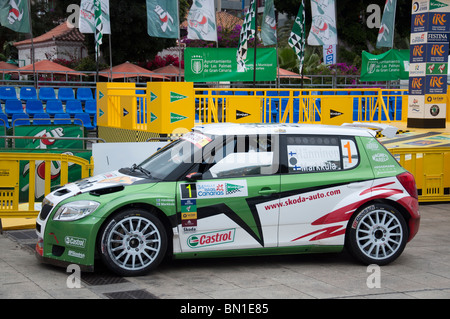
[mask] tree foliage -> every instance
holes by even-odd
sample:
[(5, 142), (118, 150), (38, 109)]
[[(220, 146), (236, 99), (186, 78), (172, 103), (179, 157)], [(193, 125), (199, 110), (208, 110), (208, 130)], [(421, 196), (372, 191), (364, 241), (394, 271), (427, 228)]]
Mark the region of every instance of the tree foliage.
[[(101, 49), (104, 56), (104, 62), (109, 63), (110, 59), (109, 42), (111, 38), (112, 58), (113, 66), (126, 61), (135, 62), (144, 62), (153, 61), (156, 54), (163, 49), (177, 44), (174, 39), (154, 38), (148, 36), (147, 31), (146, 0), (124, 1), (110, 0), (110, 8), (112, 36), (105, 35)], [(336, 0), (337, 5), (336, 9), (338, 37), (338, 62), (358, 64), (363, 50), (375, 53), (380, 53), (384, 50), (376, 50), (375, 46), (378, 29), (368, 27), (366, 21), (371, 13), (366, 11), (369, 4), (377, 4), (383, 11), (385, 0)], [(68, 6), (75, 2), (71, 0), (52, 1), (53, 7), (43, 7), (45, 2), (32, 1), (33, 5), (31, 9), (34, 38), (50, 30), (69, 17)], [(411, 12), (411, 1), (403, 0), (397, 0), (397, 7), (394, 49), (407, 49), (409, 45), (409, 40)], [(292, 22), (298, 12), (301, 0), (274, 0), (276, 10), (289, 16), (292, 20), (285, 27), (279, 29), (279, 48), (287, 47), (287, 40), (292, 26)], [(11, 55), (17, 55), (10, 43), (25, 39), (28, 35), (16, 33), (4, 27), (0, 27), (0, 52), (7, 58)], [(219, 47), (237, 47), (238, 36), (236, 30), (221, 30)], [(308, 35), (311, 24), (311, 9), (310, 0), (304, 0), (306, 16), (306, 32)], [(182, 21), (193, 0), (180, 0), (180, 18)], [(86, 34), (85, 44), (93, 57), (95, 43), (93, 34)], [(307, 54), (316, 54), (321, 57), (321, 48), (307, 46)], [(40, 11), (45, 11), (46, 15), (36, 15)]]
[[(338, 62), (342, 62), (358, 64), (363, 50), (375, 53), (381, 53), (382, 50), (375, 49), (378, 32), (378, 28), (369, 28), (367, 24), (367, 18), (369, 18), (372, 12), (366, 10), (370, 4), (375, 4), (379, 6), (382, 14), (386, 0), (336, 0), (337, 31), (338, 35)], [(395, 31), (394, 44), (394, 48), (399, 49), (408, 49), (411, 19), (411, 1), (403, 0), (398, 0), (397, 5)], [(297, 15), (301, 0), (274, 0), (275, 6), (278, 12), (287, 14), (290, 18), (294, 19)], [(310, 1), (304, 0), (306, 21), (306, 35), (308, 35), (312, 19)], [(280, 30), (286, 38), (289, 33), (289, 25), (287, 25), (284, 31)], [(288, 40), (282, 40), (281, 43), (286, 43)]]

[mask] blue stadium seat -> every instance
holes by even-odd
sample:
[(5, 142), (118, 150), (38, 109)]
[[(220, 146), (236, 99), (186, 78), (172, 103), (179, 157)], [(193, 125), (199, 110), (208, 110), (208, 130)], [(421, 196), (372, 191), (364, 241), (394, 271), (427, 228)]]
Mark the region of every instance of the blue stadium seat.
[(54, 88), (50, 87), (43, 87), (39, 89), (39, 99), (44, 103), (50, 100), (55, 100), (56, 98), (56, 96)]
[(36, 89), (33, 87), (22, 87), (20, 90), (20, 100), (25, 101), (31, 100), (34, 99), (38, 99)]
[(10, 127), (9, 124), (7, 115), (2, 112), (0, 112), (0, 126), (6, 126), (4, 127), (8, 128)]
[(77, 100), (68, 100), (66, 104), (66, 113), (70, 114), (71, 116), (74, 114), (79, 113), (83, 113), (83, 111), (81, 101)]
[(49, 125), (53, 124), (51, 122), (50, 115), (46, 113), (36, 113), (35, 115), (34, 113), (32, 124), (35, 125)]
[(88, 100), (87, 102), (86, 100), (84, 111), (88, 114), (92, 116), (96, 116), (97, 114), (97, 105), (95, 100)]
[(74, 93), (72, 88), (59, 88), (58, 93), (58, 100), (59, 98), (62, 102), (66, 102), (70, 100), (74, 100), (75, 98)]
[(26, 103), (26, 113), (31, 116), (32, 116), (37, 113), (44, 113), (44, 110), (43, 105), (41, 100), (34, 99), (32, 100), (28, 100)]
[(0, 101), (4, 103), (7, 101), (5, 100), (16, 100), (17, 98), (17, 96), (16, 91), (14, 87), (0, 87)]
[(18, 100), (7, 100), (5, 103), (5, 112), (9, 117), (13, 115), (14, 114), (18, 113), (20, 114), (25, 113), (23, 109), (22, 102)]
[(77, 91), (77, 99), (83, 102), (91, 100), (94, 100), (92, 92), (93, 91), (89, 88), (78, 88)]
[(95, 128), (92, 124), (90, 118), (90, 116), (86, 113), (76, 113), (78, 114), (74, 114), (74, 124), (76, 124), (84, 126), (86, 129), (91, 130)]
[(65, 113), (57, 113), (54, 115), (54, 119), (53, 124), (58, 125), (72, 124), (71, 118), (69, 114)]
[(49, 115), (54, 116), (56, 115), (54, 114), (65, 113), (61, 100), (57, 99), (58, 100), (49, 100), (46, 105), (46, 111)]
[(30, 125), (30, 119), (28, 115), (24, 113), (14, 113), (12, 117), (12, 122), (11, 126), (13, 127), (25, 125)]

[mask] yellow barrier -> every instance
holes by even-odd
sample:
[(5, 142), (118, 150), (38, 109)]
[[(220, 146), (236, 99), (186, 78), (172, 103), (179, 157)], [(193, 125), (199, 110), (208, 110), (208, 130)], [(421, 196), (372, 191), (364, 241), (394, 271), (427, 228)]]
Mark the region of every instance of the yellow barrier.
[(193, 88), (192, 83), (150, 83), (144, 88), (137, 88), (134, 83), (97, 83), (98, 117), (98, 126), (163, 134), (169, 134), (182, 127), (189, 129), (196, 124), (202, 124), (224, 122), (249, 123), (261, 122), (298, 123), (315, 123), (335, 125), (351, 122), (407, 122), (408, 99), (405, 90), (373, 89), (221, 89), (211, 88), (205, 89)]
[(408, 100), (406, 90), (372, 89), (194, 89), (194, 95), (196, 102), (196, 121), (200, 124), (223, 122), (240, 122), (244, 123), (259, 122), (269, 123), (273, 122), (288, 123), (315, 123), (335, 125), (356, 121), (361, 122), (398, 122), (407, 120)]
[[(61, 168), (61, 185), (68, 184), (68, 162), (81, 166), (81, 178), (85, 178), (92, 175), (93, 171), (93, 160), (89, 161), (85, 159), (76, 156), (65, 154), (43, 153), (0, 153), (0, 218), (35, 218), (40, 211), (35, 210), (35, 201), (34, 197), (35, 189), (35, 179), (36, 165), (35, 161), (45, 161), (45, 195), (50, 193), (51, 185), (51, 161), (59, 161)], [(28, 202), (28, 208), (19, 209), (19, 165), (20, 161), (29, 161), (29, 179)]]
[(450, 201), (450, 168), (448, 164), (450, 161), (450, 148), (429, 147), (431, 148), (395, 148), (389, 150), (397, 159), (401, 165), (415, 176), (417, 187), (419, 191), (419, 202)]
[(187, 82), (148, 82), (146, 88), (142, 88), (136, 87), (134, 83), (97, 83), (98, 116), (97, 125), (100, 127), (106, 127), (149, 132), (164, 134), (170, 134), (175, 130), (182, 127), (188, 130), (194, 126), (194, 112), (193, 83)]

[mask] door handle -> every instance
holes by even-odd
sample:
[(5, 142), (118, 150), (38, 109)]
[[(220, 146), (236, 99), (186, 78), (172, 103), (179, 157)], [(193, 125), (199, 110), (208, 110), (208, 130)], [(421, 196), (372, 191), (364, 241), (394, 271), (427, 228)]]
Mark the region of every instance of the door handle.
[(270, 195), (278, 192), (277, 191), (276, 189), (265, 188), (260, 190), (259, 189), (259, 194), (264, 195)]

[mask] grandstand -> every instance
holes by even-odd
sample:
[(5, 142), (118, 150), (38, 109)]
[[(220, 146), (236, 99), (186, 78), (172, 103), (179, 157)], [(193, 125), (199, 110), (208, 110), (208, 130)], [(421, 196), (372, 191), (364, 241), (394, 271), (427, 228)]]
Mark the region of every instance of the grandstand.
[(67, 123), (83, 126), (89, 136), (96, 135), (96, 128), (97, 116), (95, 94), (91, 88), (83, 87), (75, 89), (67, 87), (56, 88), (50, 87), (43, 87), (39, 89), (32, 87), (26, 87), (16, 88), (12, 86), (0, 86), (0, 101), (1, 105), (0, 114), (0, 125), (6, 128), (5, 133), (10, 132), (16, 127), (22, 125), (57, 125), (61, 124), (61, 117), (65, 119)]

